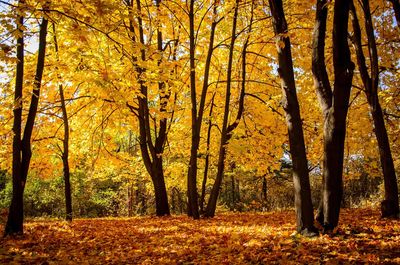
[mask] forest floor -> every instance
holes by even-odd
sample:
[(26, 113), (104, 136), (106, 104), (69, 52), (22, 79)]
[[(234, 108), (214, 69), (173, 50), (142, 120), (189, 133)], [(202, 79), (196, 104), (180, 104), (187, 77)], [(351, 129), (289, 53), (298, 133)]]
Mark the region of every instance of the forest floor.
[[(341, 212), (340, 226), (335, 235), (321, 235), (314, 238), (306, 238), (293, 235), (294, 227), (294, 211), (262, 213), (234, 213), (222, 214), (212, 219), (192, 220), (185, 216), (178, 216), (158, 218), (154, 217), (83, 219), (76, 219), (72, 223), (50, 220), (32, 220), (25, 223), (25, 234), (19, 238), (0, 238), (0, 264), (300, 264), (400, 264), (400, 221), (380, 219), (378, 210), (370, 209), (346, 209)], [(1, 232), (5, 228), (0, 226)]]

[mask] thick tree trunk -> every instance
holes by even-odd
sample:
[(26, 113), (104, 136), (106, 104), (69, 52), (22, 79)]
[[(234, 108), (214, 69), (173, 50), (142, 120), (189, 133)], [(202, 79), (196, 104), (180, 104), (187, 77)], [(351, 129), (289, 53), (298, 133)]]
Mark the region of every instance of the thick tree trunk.
[(354, 4), (351, 4), (350, 9), (352, 16), (353, 33), (352, 37), (357, 57), (358, 66), (365, 89), (365, 91), (372, 116), (374, 125), (374, 130), (377, 140), (383, 176), (384, 177), (385, 199), (382, 203), (381, 213), (383, 217), (396, 217), (399, 212), (399, 205), (397, 179), (393, 162), (389, 141), (382, 111), (379, 101), (378, 93), (379, 77), (379, 66), (378, 55), (372, 19), (370, 11), (369, 0), (362, 0), (365, 21), (365, 25), (368, 41), (371, 75), (369, 73), (364, 54), (362, 44), (362, 34)]
[(169, 206), (167, 192), (165, 183), (164, 178), (163, 170), (162, 161), (161, 159), (158, 159), (154, 162), (153, 167), (154, 167), (153, 171), (152, 180), (155, 192), (156, 210), (156, 214), (157, 216), (161, 216), (170, 215), (170, 211)]
[(324, 53), (325, 45), (327, 10), (327, 0), (321, 0), (317, 2), (316, 19), (313, 40), (313, 73), (318, 96), (324, 117), (324, 148), (323, 171), (322, 175), (323, 185), (322, 197), (316, 219), (324, 228), (325, 232), (333, 231), (337, 225), (339, 220), (340, 207), (343, 191), (343, 183), (342, 179), (343, 167), (344, 145), (346, 126), (346, 120), (353, 75), (354, 65), (350, 59), (350, 53), (347, 41), (347, 29), (349, 9), (349, 1), (345, 0), (335, 1), (334, 12), (333, 41), (333, 55), (335, 80), (333, 92), (332, 91), (326, 70)]
[[(31, 138), (39, 100), (41, 83), (44, 67), (45, 54), (47, 30), (48, 20), (43, 18), (40, 27), (38, 57), (34, 85), (29, 111), (22, 139), (21, 140), (22, 122), (22, 101), (23, 79), (24, 57), (24, 53), (23, 24), (24, 20), (22, 16), (18, 16), (17, 21), (17, 29), (21, 35), (17, 40), (17, 61), (16, 79), (14, 99), (15, 101), (13, 130), (14, 134), (13, 141), (13, 164), (12, 168), (13, 186), (13, 194), (11, 204), (9, 210), (9, 214), (5, 229), (5, 235), (19, 234), (23, 234), (23, 195), (31, 157)], [(20, 1), (19, 5), (24, 4), (24, 1)]]
[(350, 53), (347, 40), (348, 33), (349, 1), (345, 0), (336, 0), (334, 6), (333, 46), (334, 82), (332, 105), (327, 114), (326, 121), (324, 125), (324, 165), (323, 173), (324, 177), (323, 190), (323, 209), (324, 221), (323, 225), (326, 232), (333, 231), (338, 224), (339, 219), (340, 207), (343, 191), (343, 183), (342, 179), (345, 135), (346, 131), (346, 120), (348, 109), (354, 66), (350, 58)]
[(315, 235), (316, 230), (313, 224), (313, 208), (312, 203), (305, 146), (299, 106), (297, 98), (294, 76), (290, 40), (287, 34), (288, 32), (286, 20), (284, 14), (283, 5), (281, 0), (268, 0), (273, 18), (274, 31), (277, 38), (278, 61), (279, 65), (278, 71), (281, 81), (283, 100), (282, 99), (283, 107), (286, 113), (286, 120), (288, 128), (290, 151), (293, 164), (293, 178), (295, 194), (295, 207), (297, 219), (297, 232), (307, 235)]

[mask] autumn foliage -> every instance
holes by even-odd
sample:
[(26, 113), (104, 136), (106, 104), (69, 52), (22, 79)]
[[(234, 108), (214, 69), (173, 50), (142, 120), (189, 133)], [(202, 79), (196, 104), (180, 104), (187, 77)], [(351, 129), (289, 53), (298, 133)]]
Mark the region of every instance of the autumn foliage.
[(265, 213), (230, 213), (219, 215), (213, 219), (193, 220), (184, 216), (155, 218), (150, 217), (90, 219), (79, 219), (72, 222), (41, 220), (31, 220), (25, 224), (25, 237), (16, 239), (9, 238), (1, 239), (0, 263), (35, 264), (148, 264), (320, 264), (392, 264), (400, 262), (400, 222), (396, 221), (379, 219), (379, 212), (371, 209), (347, 209), (343, 211), (341, 225), (333, 235), (325, 235), (314, 238), (307, 238), (291, 235), (295, 226), (292, 211)]
[[(0, 263), (110, 263), (171, 264), (369, 263), (399, 263), (399, 198), (398, 193), (400, 162), (400, 28), (398, 0), (311, 0), (211, 0), (207, 1), (141, 0), (16, 0), (0, 1), (0, 210), (5, 238), (1, 239)], [(62, 217), (69, 222), (58, 221)]]

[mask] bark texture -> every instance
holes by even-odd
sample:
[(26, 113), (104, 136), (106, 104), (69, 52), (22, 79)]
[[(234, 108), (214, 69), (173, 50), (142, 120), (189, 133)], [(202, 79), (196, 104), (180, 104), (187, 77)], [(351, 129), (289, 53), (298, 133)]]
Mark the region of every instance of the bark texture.
[(288, 34), (288, 30), (283, 8), (283, 4), (281, 0), (269, 0), (269, 3), (273, 19), (273, 26), (277, 41), (278, 61), (279, 66), (278, 71), (281, 83), (283, 97), (282, 104), (286, 114), (286, 120), (288, 128), (290, 151), (293, 164), (293, 177), (295, 196), (295, 203), (297, 231), (303, 234), (313, 234), (316, 230), (313, 224), (313, 208), (311, 198), (311, 194), (308, 171), (308, 164), (307, 160), (303, 133), (302, 124), (296, 90), (294, 75), (290, 40)]
[[(23, 208), (23, 198), (24, 190), (29, 168), (32, 153), (31, 146), (31, 138), (37, 111), (40, 94), (41, 82), (43, 74), (45, 57), (46, 41), (48, 20), (43, 18), (40, 25), (38, 58), (35, 77), (30, 105), (28, 114), (23, 134), (21, 139), (22, 127), (22, 110), (24, 57), (24, 42), (23, 29), (24, 19), (21, 14), (17, 16), (17, 30), (20, 34), (17, 40), (17, 56), (16, 79), (14, 97), (14, 111), (13, 131), (14, 133), (13, 142), (12, 177), (13, 181), (13, 193), (4, 235), (23, 234), (23, 221), (24, 217)], [(21, 0), (18, 6), (22, 6), (25, 2)]]
[(350, 58), (350, 53), (347, 41), (348, 29), (349, 5), (349, 1), (345, 0), (337, 0), (334, 4), (333, 41), (334, 86), (332, 91), (326, 71), (324, 53), (326, 31), (327, 1), (321, 0), (317, 2), (316, 19), (313, 40), (313, 73), (318, 96), (324, 117), (324, 147), (323, 170), (323, 185), (322, 198), (319, 210), (317, 214), (317, 220), (324, 228), (324, 232), (331, 232), (338, 225), (341, 201), (343, 193), (343, 183), (342, 176), (343, 170), (344, 144), (346, 129), (346, 120), (348, 109), (354, 66)]
[(351, 39), (354, 45), (356, 53), (358, 66), (369, 106), (372, 116), (375, 134), (377, 140), (382, 171), (384, 179), (385, 197), (382, 203), (381, 213), (383, 217), (396, 217), (399, 213), (399, 205), (397, 179), (392, 156), (389, 139), (385, 125), (384, 118), (378, 95), (379, 79), (379, 65), (377, 48), (370, 8), (369, 4), (369, 0), (361, 0), (364, 17), (364, 23), (368, 42), (369, 60), (369, 67), (368, 69), (362, 46), (362, 33), (354, 4), (351, 2), (350, 11), (352, 14), (351, 19), (353, 27), (353, 32)]

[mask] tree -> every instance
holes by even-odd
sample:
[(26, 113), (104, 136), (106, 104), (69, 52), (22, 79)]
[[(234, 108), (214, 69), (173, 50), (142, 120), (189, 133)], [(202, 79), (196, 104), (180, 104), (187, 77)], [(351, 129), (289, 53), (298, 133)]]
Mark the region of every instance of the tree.
[(379, 153), (384, 180), (385, 194), (385, 198), (382, 204), (381, 213), (383, 217), (394, 217), (398, 215), (399, 211), (399, 205), (397, 179), (394, 165), (388, 136), (386, 128), (383, 114), (378, 95), (379, 79), (379, 65), (378, 54), (375, 37), (373, 23), (370, 9), (369, 0), (362, 0), (362, 9), (364, 13), (364, 19), (367, 38), (368, 42), (369, 60), (370, 71), (367, 66), (363, 50), (361, 29), (359, 23), (355, 7), (353, 3), (350, 4), (351, 19), (353, 27), (353, 32), (351, 39), (354, 45), (356, 54), (358, 67), (364, 87), (364, 91), (366, 95), (374, 125), (374, 130), (379, 149)]
[(294, 75), (290, 39), (288, 35), (288, 29), (281, 0), (269, 0), (269, 4), (272, 14), (274, 31), (276, 38), (276, 43), (278, 54), (278, 73), (280, 77), (283, 97), (282, 104), (286, 114), (286, 121), (288, 129), (289, 138), (290, 152), (293, 164), (293, 180), (295, 192), (295, 204), (297, 229), (298, 233), (313, 236), (316, 230), (313, 224), (313, 208), (311, 198), (311, 192), (309, 180), (307, 159), (303, 133), (302, 124), (297, 96)]
[[(65, 219), (68, 221), (72, 221), (72, 205), (71, 190), (70, 177), (69, 154), (69, 122), (64, 93), (64, 89), (61, 83), (58, 86), (59, 90), (61, 107), (64, 132), (63, 145), (63, 149), (60, 148), (61, 154), (61, 158), (63, 162), (64, 186), (65, 201), (66, 211)], [(58, 54), (59, 48), (57, 40), (55, 23), (52, 24), (53, 33), (53, 37), (55, 49), (56, 56), (57, 56), (56, 60), (59, 64), (59, 58)], [(58, 72), (58, 81), (61, 82), (61, 77)]]
[(7, 221), (5, 228), (5, 235), (23, 234), (23, 195), (31, 158), (32, 154), (31, 145), (31, 139), (37, 111), (40, 93), (41, 83), (43, 74), (46, 48), (46, 41), (48, 20), (43, 17), (40, 25), (38, 57), (35, 77), (28, 115), (22, 137), (21, 139), (22, 127), (23, 90), (24, 78), (24, 15), (23, 17), (25, 1), (20, 0), (18, 4), (18, 13), (16, 22), (18, 35), (17, 40), (17, 56), (16, 79), (14, 97), (13, 147), (12, 177), (13, 183), (13, 193)]
[(397, 25), (400, 29), (400, 1), (398, 0), (389, 0), (392, 4), (395, 14), (395, 16), (397, 21)]
[(313, 36), (313, 43), (312, 68), (317, 92), (324, 119), (324, 137), (323, 180), (322, 200), (317, 215), (316, 219), (324, 228), (324, 232), (330, 232), (338, 225), (340, 208), (343, 191), (343, 184), (342, 175), (343, 171), (344, 143), (346, 131), (346, 120), (348, 109), (354, 66), (350, 58), (350, 52), (347, 41), (348, 29), (349, 5), (349, 1), (343, 0), (337, 0), (334, 4), (333, 35), (333, 55), (334, 77), (334, 86), (332, 91), (326, 70), (324, 53), (325, 49), (326, 23), (328, 9), (326, 0), (317, 1), (316, 18)]
[(200, 130), (197, 128), (201, 126), (201, 120), (198, 121), (196, 93), (196, 76), (195, 53), (195, 30), (194, 23), (195, 17), (194, 4), (195, 0), (190, 0), (189, 7), (189, 50), (190, 72), (190, 89), (191, 107), (192, 141), (188, 173), (187, 184), (188, 208), (188, 215), (195, 219), (199, 219), (198, 195), (197, 188), (197, 161), (198, 143), (200, 139)]
[[(138, 96), (138, 109), (131, 107), (131, 111), (138, 117), (139, 121), (140, 145), (143, 161), (150, 176), (154, 187), (156, 206), (156, 212), (157, 216), (170, 215), (168, 197), (165, 182), (163, 166), (163, 153), (167, 137), (167, 117), (162, 117), (159, 122), (159, 129), (152, 134), (151, 130), (151, 116), (149, 111), (148, 88), (147, 81), (144, 76), (146, 72), (146, 68), (142, 67), (140, 63), (146, 61), (146, 50), (142, 48), (139, 56), (134, 55), (132, 59), (137, 75), (138, 82), (140, 87), (141, 96)], [(141, 5), (140, 0), (136, 0), (137, 15), (133, 12), (134, 4), (133, 0), (127, 0), (126, 3), (129, 10), (129, 27), (132, 41), (135, 45), (137, 34), (141, 45), (145, 46), (145, 38), (143, 21), (141, 13)], [(170, 93), (166, 88), (164, 83), (161, 79), (158, 83), (158, 89), (160, 97), (160, 112), (165, 114)], [(161, 28), (158, 24), (157, 31), (157, 48), (161, 58), (163, 50), (162, 44), (163, 42)], [(157, 0), (156, 5), (158, 10), (161, 1)], [(135, 24), (138, 24), (138, 34), (135, 29)], [(137, 22), (133, 21), (136, 15)], [(162, 59), (159, 59), (158, 64), (160, 64)]]
[(239, 0), (235, 2), (232, 26), (232, 31), (230, 39), (228, 63), (225, 101), (225, 105), (219, 150), (218, 157), (217, 174), (209, 199), (205, 212), (205, 217), (212, 217), (215, 215), (216, 205), (224, 175), (224, 171), (227, 148), (228, 143), (232, 136), (234, 131), (238, 126), (243, 114), (244, 109), (244, 105), (246, 82), (246, 54), (250, 36), (253, 20), (254, 2), (252, 2), (251, 15), (248, 30), (248, 35), (244, 43), (242, 53), (242, 78), (238, 110), (236, 117), (233, 123), (229, 124), (231, 94), (232, 76), (232, 69), (234, 48), (237, 36), (238, 35), (236, 31), (237, 25), (239, 5)]

